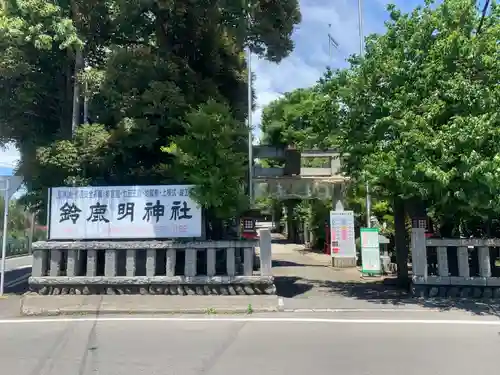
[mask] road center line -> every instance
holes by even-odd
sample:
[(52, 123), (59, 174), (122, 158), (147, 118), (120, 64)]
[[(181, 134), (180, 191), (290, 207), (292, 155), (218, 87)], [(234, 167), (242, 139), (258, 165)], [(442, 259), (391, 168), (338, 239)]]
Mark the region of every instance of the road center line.
[(500, 326), (500, 320), (437, 320), (415, 319), (356, 319), (312, 318), (283, 318), (278, 317), (274, 318), (232, 317), (63, 317), (59, 318), (38, 318), (0, 319), (0, 324), (38, 324), (80, 322), (92, 322), (96, 321), (104, 323), (109, 322), (234, 322), (277, 323), (307, 323), (340, 324), (418, 324), (449, 325), (470, 325), (493, 326)]
[(22, 275), (13, 280), (12, 280), (5, 284), (6, 289), (7, 288), (10, 288), (21, 284), (27, 282), (29, 278), (32, 275), (28, 274), (23, 274), (25, 275)]

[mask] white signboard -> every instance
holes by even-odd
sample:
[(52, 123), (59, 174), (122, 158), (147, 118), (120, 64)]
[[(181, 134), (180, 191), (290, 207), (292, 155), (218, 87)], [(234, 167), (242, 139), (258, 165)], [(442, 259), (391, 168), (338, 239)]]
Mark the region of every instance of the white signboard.
[(355, 235), (354, 230), (354, 215), (353, 211), (330, 211), (330, 223), (331, 255), (335, 257), (356, 257)]
[(361, 253), (362, 263), (362, 273), (369, 274), (380, 274), (381, 272), (380, 250), (379, 237), (379, 232), (377, 228), (361, 228), (360, 231)]
[(202, 224), (201, 209), (190, 196), (191, 185), (152, 185), (148, 186), (114, 186), (92, 187), (60, 187), (50, 189), (49, 198), (49, 239), (56, 240), (69, 239), (73, 240), (88, 239), (140, 239), (163, 238), (200, 237)]

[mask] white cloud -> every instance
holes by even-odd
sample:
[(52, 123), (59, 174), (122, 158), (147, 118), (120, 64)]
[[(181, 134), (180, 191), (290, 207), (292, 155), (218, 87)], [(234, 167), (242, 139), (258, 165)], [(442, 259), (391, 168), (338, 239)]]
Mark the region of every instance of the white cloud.
[(20, 159), (20, 155), (19, 152), (13, 144), (7, 144), (6, 146), (2, 147), (0, 145), (0, 167), (9, 168), (15, 168)]

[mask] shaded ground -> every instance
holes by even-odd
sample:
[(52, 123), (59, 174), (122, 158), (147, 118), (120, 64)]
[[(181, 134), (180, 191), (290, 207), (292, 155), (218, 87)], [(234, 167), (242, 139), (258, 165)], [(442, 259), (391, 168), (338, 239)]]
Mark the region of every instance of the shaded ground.
[(289, 244), (277, 235), (273, 235), (273, 269), (278, 295), (284, 298), (285, 308), (302, 309), (373, 309), (394, 308), (417, 309), (436, 309), (444, 311), (457, 309), (481, 315), (491, 315), (500, 317), (500, 301), (475, 300), (471, 299), (415, 298), (411, 297), (406, 290), (397, 289), (393, 278), (362, 278), (359, 269), (335, 269), (330, 266), (331, 261), (328, 255), (306, 250), (303, 245)]

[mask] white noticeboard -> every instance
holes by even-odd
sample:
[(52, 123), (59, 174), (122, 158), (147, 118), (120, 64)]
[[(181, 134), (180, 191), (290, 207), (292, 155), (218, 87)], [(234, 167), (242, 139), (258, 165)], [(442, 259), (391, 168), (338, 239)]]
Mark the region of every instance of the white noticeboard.
[(149, 185), (147, 186), (113, 186), (91, 187), (63, 187), (51, 188), (49, 194), (49, 219), (48, 238), (52, 240), (111, 239), (136, 239), (200, 237), (202, 233), (202, 219), (201, 208), (190, 196), (190, 190), (195, 186), (189, 185)]
[(355, 235), (354, 228), (354, 211), (330, 211), (330, 227), (331, 255), (335, 257), (356, 257)]
[(379, 238), (379, 232), (377, 228), (361, 228), (360, 231), (361, 236), (360, 240), (361, 244), (362, 269), (362, 273), (367, 274), (377, 275), (381, 273), (380, 249)]

